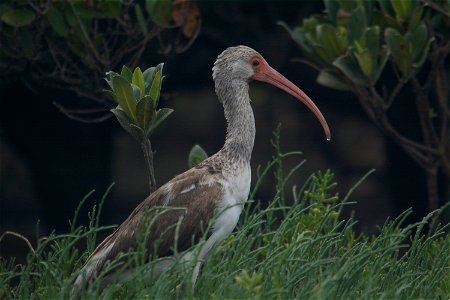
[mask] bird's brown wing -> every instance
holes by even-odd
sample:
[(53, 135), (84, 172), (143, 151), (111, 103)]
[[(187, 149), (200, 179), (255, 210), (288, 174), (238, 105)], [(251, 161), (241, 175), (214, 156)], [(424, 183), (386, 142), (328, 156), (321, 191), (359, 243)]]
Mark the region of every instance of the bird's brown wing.
[(218, 181), (213, 179), (221, 178), (213, 169), (206, 168), (195, 168), (177, 176), (154, 192), (140, 204), (136, 208), (124, 222), (94, 250), (87, 262), (82, 273), (85, 282), (89, 281), (94, 275), (99, 273), (106, 261), (116, 258), (119, 253), (136, 249), (139, 237), (143, 237), (146, 232), (148, 256), (155, 255), (159, 257), (171, 255), (174, 249), (176, 233), (178, 230), (177, 251), (182, 251), (187, 249), (202, 236), (203, 232), (208, 226), (208, 222), (213, 218), (217, 204), (223, 197), (223, 185)]

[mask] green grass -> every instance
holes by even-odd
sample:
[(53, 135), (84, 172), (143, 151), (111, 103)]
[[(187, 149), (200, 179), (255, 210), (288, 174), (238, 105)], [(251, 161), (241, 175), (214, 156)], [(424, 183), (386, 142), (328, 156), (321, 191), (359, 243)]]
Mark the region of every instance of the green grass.
[[(274, 141), (276, 153), (271, 162), (258, 169), (258, 179), (249, 199), (255, 198), (255, 192), (265, 178), (274, 175), (277, 191), (268, 207), (262, 208), (256, 199), (247, 205), (236, 230), (210, 256), (203, 266), (194, 292), (182, 287), (182, 282), (188, 282), (194, 265), (177, 265), (154, 282), (146, 281), (137, 271), (135, 277), (128, 282), (111, 284), (101, 291), (98, 280), (92, 284), (82, 297), (88, 299), (164, 299), (171, 298), (202, 299), (444, 299), (450, 299), (450, 237), (448, 233), (449, 225), (443, 226), (433, 224), (434, 215), (429, 215), (416, 224), (403, 225), (405, 219), (410, 213), (410, 209), (392, 221), (388, 219), (375, 236), (358, 235), (353, 228), (356, 221), (352, 219), (345, 220), (340, 217), (342, 208), (350, 203), (352, 189), (342, 200), (334, 191), (336, 184), (330, 171), (314, 173), (300, 188), (292, 187), (294, 203), (288, 206), (284, 201), (288, 178), (304, 164), (302, 160), (295, 168), (286, 173), (283, 169), (283, 161), (286, 157), (301, 155), (297, 152), (281, 153), (279, 146), (279, 138), (276, 133)], [(90, 216), (91, 223), (85, 227), (76, 225), (77, 212), (71, 224), (71, 233), (60, 235), (53, 234), (39, 240), (36, 246), (32, 246), (25, 265), (18, 266), (11, 260), (0, 259), (0, 299), (68, 299), (73, 283), (89, 253), (93, 251), (96, 233), (104, 230), (111, 231), (112, 226), (102, 227), (98, 224), (101, 203), (98, 209), (94, 208)], [(129, 264), (140, 265), (143, 252), (139, 251), (125, 255), (132, 256)], [(87, 250), (80, 253), (75, 245), (81, 241), (87, 244)], [(111, 268), (118, 262), (113, 262), (106, 267)], [(108, 190), (100, 203), (105, 200)]]

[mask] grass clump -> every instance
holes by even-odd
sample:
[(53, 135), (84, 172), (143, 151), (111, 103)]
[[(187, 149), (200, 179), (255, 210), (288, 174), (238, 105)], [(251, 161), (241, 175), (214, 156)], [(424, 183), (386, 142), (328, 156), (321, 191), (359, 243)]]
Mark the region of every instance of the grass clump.
[[(342, 199), (333, 191), (336, 185), (332, 172), (328, 170), (315, 173), (300, 188), (292, 187), (293, 202), (290, 206), (285, 203), (286, 182), (305, 161), (301, 161), (285, 175), (282, 161), (287, 157), (301, 155), (297, 152), (282, 153), (279, 147), (279, 136), (276, 132), (273, 143), (276, 150), (273, 159), (265, 166), (257, 169), (258, 177), (246, 208), (234, 233), (213, 251), (202, 267), (195, 291), (184, 288), (182, 282), (189, 282), (193, 269), (193, 264), (177, 265), (154, 281), (146, 281), (138, 272), (127, 282), (112, 283), (102, 290), (98, 281), (94, 282), (82, 297), (88, 299), (163, 299), (183, 297), (187, 299), (416, 299), (448, 299), (450, 295), (450, 237), (448, 233), (449, 224), (442, 226), (433, 223), (433, 214), (428, 215), (421, 222), (407, 225), (403, 222), (412, 211), (408, 210), (396, 218), (388, 220), (379, 229), (379, 233), (372, 236), (356, 234), (354, 229), (355, 219), (341, 219), (342, 207), (348, 205), (352, 190), (362, 182), (364, 178)], [(17, 266), (12, 259), (0, 259), (0, 299), (68, 299), (72, 285), (83, 263), (94, 247), (96, 234), (102, 230), (110, 230), (113, 226), (101, 227), (98, 223), (100, 209), (94, 209), (90, 215), (91, 223), (86, 227), (76, 226), (76, 213), (72, 225), (71, 233), (61, 235), (52, 234), (46, 238), (41, 238), (29, 254), (26, 265)], [(262, 181), (272, 171), (275, 177), (276, 192), (268, 207), (263, 208), (255, 198), (255, 193)], [(87, 250), (81, 253), (75, 245), (81, 241), (87, 244)], [(140, 251), (138, 246), (137, 257), (141, 257)]]

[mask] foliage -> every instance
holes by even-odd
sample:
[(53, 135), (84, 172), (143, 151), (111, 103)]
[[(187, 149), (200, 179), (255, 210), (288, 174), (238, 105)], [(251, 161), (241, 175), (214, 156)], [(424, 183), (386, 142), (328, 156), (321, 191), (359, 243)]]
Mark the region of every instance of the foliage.
[[(431, 214), (418, 223), (406, 226), (402, 224), (410, 210), (393, 220), (387, 220), (376, 236), (356, 235), (353, 227), (355, 220), (338, 218), (343, 208), (348, 202), (352, 190), (362, 182), (364, 178), (341, 200), (333, 191), (336, 186), (331, 171), (319, 172), (312, 175), (300, 189), (292, 188), (294, 204), (287, 206), (280, 195), (290, 171), (285, 175), (279, 172), (286, 157), (299, 156), (298, 152), (283, 153), (278, 151), (271, 162), (258, 169), (258, 179), (249, 201), (254, 202), (255, 191), (272, 170), (277, 184), (277, 191), (273, 201), (264, 209), (259, 203), (248, 203), (236, 231), (214, 250), (203, 266), (195, 291), (183, 288), (182, 282), (188, 282), (195, 265), (178, 262), (172, 270), (163, 273), (157, 281), (147, 280), (141, 268), (127, 282), (111, 283), (101, 292), (99, 280), (94, 282), (84, 294), (83, 298), (119, 299), (125, 297), (135, 299), (166, 298), (209, 299), (282, 299), (300, 298), (305, 299), (330, 298), (334, 299), (399, 298), (446, 298), (450, 293), (450, 283), (448, 279), (450, 268), (450, 237), (446, 232), (449, 226), (443, 227), (430, 223)], [(86, 227), (76, 225), (76, 212), (70, 233), (61, 235), (52, 234), (46, 238), (40, 238), (36, 246), (29, 253), (27, 263), (23, 265), (15, 265), (13, 260), (0, 259), (0, 293), (4, 299), (41, 299), (68, 298), (75, 279), (84, 261), (93, 250), (96, 234), (112, 227), (100, 227), (98, 221), (101, 205), (90, 214), (91, 223)], [(129, 256), (131, 265), (141, 264), (142, 248), (138, 252), (125, 254)], [(80, 252), (75, 245), (82, 241), (87, 241), (87, 251)], [(120, 261), (112, 261), (100, 276), (115, 266)], [(274, 143), (279, 151), (279, 145), (276, 137)], [(301, 160), (295, 170), (305, 162)]]
[(111, 110), (114, 114), (123, 128), (134, 137), (137, 141), (141, 142), (144, 138), (149, 138), (154, 131), (174, 110), (167, 108), (157, 109), (159, 100), (161, 87), (164, 76), (162, 74), (163, 64), (159, 64), (158, 66), (149, 68), (142, 72), (140, 68), (136, 67), (133, 74), (128, 67), (123, 66), (121, 74), (111, 71), (106, 74), (110, 77), (105, 79), (111, 89), (107, 91), (119, 105), (116, 108)]
[(197, 144), (192, 147), (188, 156), (188, 167), (191, 168), (197, 165), (207, 158), (208, 158), (208, 156), (204, 149), (199, 145), (198, 146)]
[(17, 80), (16, 75), (27, 86), (33, 87), (45, 85), (75, 92), (87, 103), (72, 104), (73, 110), (59, 104), (59, 108), (72, 118), (83, 121), (101, 121), (110, 116), (109, 111), (113, 104), (101, 91), (103, 77), (106, 71), (117, 69), (122, 63), (135, 68), (150, 43), (155, 43), (154, 52), (158, 49), (164, 53), (184, 51), (193, 43), (200, 29), (200, 14), (195, 2), (180, 0), (103, 1), (98, 0), (80, 1), (31, 1), (7, 0), (0, 3), (0, 68), (3, 80)]
[[(285, 23), (280, 22), (300, 48), (307, 58), (307, 63), (312, 65), (319, 71), (317, 83), (333, 89), (353, 92), (361, 105), (372, 121), (401, 147), (422, 167), (427, 178), (428, 198), (430, 211), (437, 209), (439, 205), (438, 175), (441, 170), (450, 180), (450, 117), (448, 75), (448, 56), (450, 52), (450, 2), (442, 0), (372, 0), (368, 1), (356, 0), (323, 0), (327, 12), (304, 19), (302, 26), (291, 29)], [(419, 121), (417, 126), (423, 136), (421, 141), (413, 141), (414, 132), (403, 133), (398, 130), (399, 124), (391, 121), (401, 119), (397, 114), (392, 116), (392, 106), (400, 94), (409, 96), (410, 89), (416, 101), (408, 101), (405, 105), (410, 105), (416, 110)]]
[(121, 74), (111, 71), (107, 72), (108, 78), (105, 78), (111, 90), (104, 91), (110, 94), (117, 104), (117, 107), (111, 110), (123, 128), (139, 142), (143, 151), (146, 162), (149, 175), (149, 188), (152, 193), (156, 188), (156, 182), (154, 174), (153, 159), (153, 151), (151, 146), (150, 137), (154, 131), (174, 110), (167, 108), (157, 109), (159, 100), (162, 82), (164, 78), (162, 74), (163, 65), (162, 63), (157, 66), (149, 68), (142, 72), (140, 68), (136, 67), (133, 72), (126, 66), (122, 67)]

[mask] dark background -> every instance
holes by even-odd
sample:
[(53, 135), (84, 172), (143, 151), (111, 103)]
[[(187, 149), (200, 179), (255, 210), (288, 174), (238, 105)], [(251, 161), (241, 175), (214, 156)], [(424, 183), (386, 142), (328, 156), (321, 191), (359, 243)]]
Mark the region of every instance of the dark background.
[[(350, 200), (359, 202), (349, 208), (347, 214), (354, 210), (359, 229), (371, 233), (389, 216), (395, 216), (410, 206), (415, 211), (409, 221), (417, 220), (426, 214), (425, 179), (417, 165), (368, 121), (352, 94), (334, 91), (318, 85), (315, 81), (317, 72), (308, 66), (291, 62), (292, 57), (301, 57), (300, 51), (284, 29), (275, 24), (280, 19), (292, 27), (299, 24), (304, 17), (323, 11), (322, 1), (232, 1), (216, 2), (200, 2), (202, 16), (202, 28), (198, 38), (189, 50), (182, 54), (163, 56), (150, 49), (144, 57), (143, 67), (165, 62), (163, 93), (160, 106), (173, 108), (175, 112), (154, 135), (152, 141), (155, 151), (156, 182), (160, 185), (187, 168), (187, 157), (191, 147), (198, 142), (210, 155), (219, 150), (223, 144), (226, 126), (222, 108), (215, 95), (211, 75), (211, 69), (216, 57), (227, 47), (242, 44), (247, 45), (260, 52), (271, 65), (300, 87), (313, 99), (328, 121), (332, 134), (331, 142), (326, 141), (319, 123), (308, 109), (276, 88), (259, 83), (252, 83), (251, 89), (257, 132), (252, 161), (254, 174), (258, 165), (266, 163), (274, 153), (270, 141), (273, 129), (281, 122), (282, 151), (300, 150), (307, 162), (291, 181), (291, 185), (301, 185), (312, 171), (330, 169), (336, 174), (337, 190), (342, 196), (370, 169), (377, 169), (356, 191)], [(124, 220), (137, 204), (147, 196), (146, 174), (139, 146), (119, 126), (116, 120), (112, 118), (100, 124), (85, 124), (68, 119), (53, 105), (53, 101), (66, 101), (76, 103), (77, 97), (70, 93), (38, 86), (34, 91), (28, 89), (17, 79), (0, 85), (0, 233), (12, 230), (34, 239), (38, 220), (41, 234), (45, 235), (54, 230), (59, 234), (69, 230), (69, 222), (80, 200), (92, 189), (96, 190), (81, 210), (79, 224), (88, 224), (87, 212), (98, 202), (111, 182), (116, 183), (106, 200), (100, 224), (116, 224)], [(21, 241), (8, 237), (0, 243), (1, 255), (19, 255), (27, 249)], [(394, 109), (401, 113), (397, 117), (404, 128), (415, 125), (415, 112), (405, 110), (407, 99), (399, 99)], [(256, 198), (265, 203), (273, 197), (273, 178), (267, 178)], [(284, 170), (289, 170), (296, 161), (288, 160)]]

